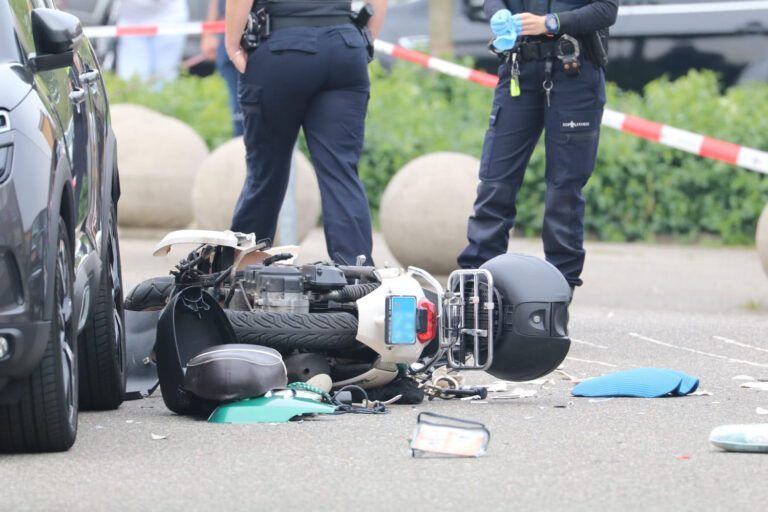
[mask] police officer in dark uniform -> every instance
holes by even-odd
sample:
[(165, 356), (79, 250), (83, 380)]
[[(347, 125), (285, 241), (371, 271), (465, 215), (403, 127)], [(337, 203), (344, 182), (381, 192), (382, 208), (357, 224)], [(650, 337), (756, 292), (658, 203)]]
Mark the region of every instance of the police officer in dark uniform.
[(226, 50), (235, 67), (241, 72), (238, 95), (243, 114), (247, 169), (247, 176), (234, 213), (231, 227), (232, 231), (255, 232), (257, 239), (274, 237), (278, 216), (288, 183), (290, 163), (299, 128), (303, 129), (318, 179), (322, 202), (323, 219), (328, 255), (338, 262), (354, 263), (359, 254), (371, 262), (372, 239), (370, 209), (357, 167), (362, 148), (369, 90), (367, 64), (372, 53), (372, 42), (382, 24), (388, 0), (369, 0), (374, 12), (363, 28), (352, 22), (351, 0), (226, 0)]
[(545, 134), (546, 160), (545, 212), (542, 235), (546, 259), (560, 270), (572, 288), (582, 284), (580, 277), (584, 263), (583, 234), (585, 202), (582, 191), (595, 166), (600, 125), (605, 101), (604, 67), (606, 63), (607, 30), (617, 19), (618, 0), (485, 0), (484, 8), (495, 32), (507, 22), (519, 36), (511, 48), (498, 54), (503, 58), (482, 153), (479, 184), (473, 213), (468, 222), (468, 245), (458, 258), (459, 267), (476, 268), (488, 260), (507, 251), (510, 230), (514, 224), (516, 213), (515, 201), (533, 150), (543, 130)]

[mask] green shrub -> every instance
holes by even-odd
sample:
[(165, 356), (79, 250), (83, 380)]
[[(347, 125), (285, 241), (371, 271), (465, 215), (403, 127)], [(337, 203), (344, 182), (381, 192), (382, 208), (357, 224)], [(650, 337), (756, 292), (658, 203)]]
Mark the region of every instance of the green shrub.
[[(695, 241), (703, 235), (715, 235), (728, 244), (752, 243), (758, 218), (768, 198), (768, 180), (760, 173), (704, 158), (612, 130), (603, 128), (596, 172), (584, 191), (587, 201), (586, 230), (603, 240), (652, 240), (657, 235), (670, 235), (681, 241)], [(619, 111), (727, 141), (759, 149), (768, 148), (764, 133), (768, 128), (768, 84), (755, 84), (721, 91), (715, 73), (692, 71), (687, 76), (672, 82), (666, 79), (659, 79), (647, 85), (642, 96), (632, 93), (622, 93), (615, 87), (608, 88), (608, 107)]]
[[(586, 229), (590, 237), (611, 241), (648, 240), (671, 236), (680, 241), (694, 241), (711, 234), (728, 244), (752, 243), (758, 217), (768, 199), (768, 179), (759, 173), (693, 155), (603, 127), (596, 169), (584, 192), (587, 200)], [(370, 68), (372, 86), (363, 152), (359, 168), (375, 216), (378, 210), (381, 196), (390, 178), (407, 162), (428, 152), (457, 151), (480, 157), (493, 92), (481, 86), (419, 68), (413, 64), (400, 62), (387, 72), (374, 62)], [(641, 95), (609, 86), (607, 108), (750, 147), (768, 150), (768, 84), (755, 84), (721, 91), (716, 74), (695, 71), (673, 82), (663, 78), (650, 83)], [(183, 75), (178, 81), (166, 84), (160, 92), (110, 77), (107, 82), (111, 102), (137, 102), (187, 122), (201, 134), (212, 149), (232, 136), (225, 84), (217, 75), (203, 79)], [(533, 156), (518, 198), (517, 231), (533, 237), (540, 233), (544, 207), (544, 152), (541, 140)], [(300, 140), (300, 148), (306, 153), (306, 145)]]

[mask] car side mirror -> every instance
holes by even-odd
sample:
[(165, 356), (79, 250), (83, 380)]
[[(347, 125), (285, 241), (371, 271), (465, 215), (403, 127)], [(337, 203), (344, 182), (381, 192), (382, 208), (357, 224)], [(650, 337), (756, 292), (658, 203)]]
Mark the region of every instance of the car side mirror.
[(82, 40), (83, 32), (81, 24), (78, 18), (70, 14), (53, 9), (43, 8), (36, 8), (31, 11), (31, 26), (37, 53), (30, 59), (30, 64), (34, 71), (46, 71), (71, 66), (74, 62), (74, 53)]

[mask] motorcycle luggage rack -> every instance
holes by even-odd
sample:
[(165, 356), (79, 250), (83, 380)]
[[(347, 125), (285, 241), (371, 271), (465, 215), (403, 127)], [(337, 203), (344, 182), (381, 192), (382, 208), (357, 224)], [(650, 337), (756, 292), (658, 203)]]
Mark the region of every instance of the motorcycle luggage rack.
[[(493, 322), (495, 305), (493, 301), (494, 291), (493, 278), (490, 272), (484, 269), (456, 270), (450, 274), (444, 296), (444, 303), (441, 327), (441, 349), (446, 350), (449, 367), (461, 370), (487, 370), (493, 362), (493, 343), (494, 337)], [(481, 348), (481, 339), (486, 339), (484, 358)], [(472, 363), (467, 363), (467, 355), (472, 355)], [(486, 321), (482, 321), (481, 314), (485, 313)], [(481, 290), (484, 286), (486, 290), (484, 298)], [(471, 317), (471, 326), (467, 324)]]

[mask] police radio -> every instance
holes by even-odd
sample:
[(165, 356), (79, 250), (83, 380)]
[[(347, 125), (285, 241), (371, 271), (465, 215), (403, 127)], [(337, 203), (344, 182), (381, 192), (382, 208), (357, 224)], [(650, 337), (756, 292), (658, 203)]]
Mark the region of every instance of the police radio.
[(578, 40), (569, 35), (563, 35), (558, 40), (556, 44), (556, 55), (563, 65), (563, 69), (566, 75), (575, 76), (580, 73), (580, 63), (578, 58), (580, 54), (580, 46)]

